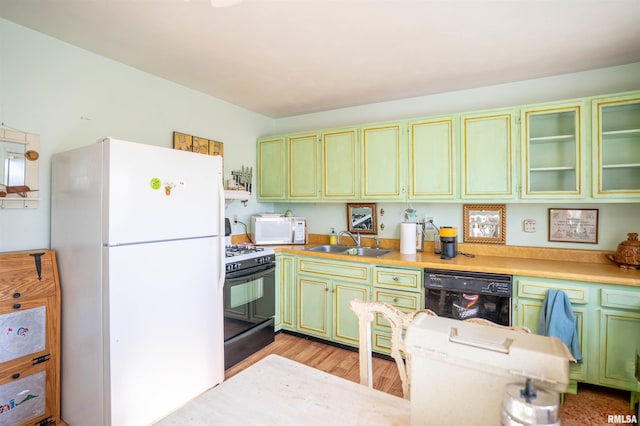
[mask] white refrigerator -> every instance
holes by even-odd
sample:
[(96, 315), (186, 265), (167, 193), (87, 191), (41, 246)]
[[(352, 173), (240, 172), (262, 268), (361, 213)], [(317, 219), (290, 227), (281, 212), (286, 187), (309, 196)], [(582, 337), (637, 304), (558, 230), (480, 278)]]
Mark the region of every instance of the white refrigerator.
[(95, 144), (54, 155), (52, 159), (51, 248), (56, 251), (61, 287), (61, 418), (71, 426), (92, 425), (136, 426), (152, 424), (206, 390), (222, 382), (224, 378), (222, 292), (224, 277), (224, 198), (221, 157), (217, 157), (107, 138)]

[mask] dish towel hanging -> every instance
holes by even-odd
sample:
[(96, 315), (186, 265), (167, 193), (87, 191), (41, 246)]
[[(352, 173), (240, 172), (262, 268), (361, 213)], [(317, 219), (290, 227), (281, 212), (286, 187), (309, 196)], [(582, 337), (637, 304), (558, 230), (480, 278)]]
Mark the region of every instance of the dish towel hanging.
[(565, 344), (578, 363), (583, 362), (576, 326), (576, 319), (574, 314), (568, 297), (565, 292), (561, 290), (549, 289), (545, 296), (540, 315), (538, 334), (557, 337)]

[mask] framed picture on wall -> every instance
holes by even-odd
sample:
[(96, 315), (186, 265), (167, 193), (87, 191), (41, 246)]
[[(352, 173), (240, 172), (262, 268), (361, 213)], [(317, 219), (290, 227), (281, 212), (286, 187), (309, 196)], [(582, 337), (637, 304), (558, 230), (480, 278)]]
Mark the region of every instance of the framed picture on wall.
[(598, 209), (578, 209), (556, 208), (549, 208), (549, 235), (548, 240), (551, 242), (562, 242), (585, 243), (597, 244), (598, 240)]
[(377, 220), (376, 203), (347, 203), (347, 228), (350, 233), (370, 234), (377, 235)]
[(505, 244), (506, 240), (506, 205), (463, 205), (463, 242), (473, 242), (499, 244)]
[(190, 135), (174, 131), (173, 133), (174, 139), (173, 137), (174, 143), (174, 149), (186, 151), (193, 151), (193, 137)]

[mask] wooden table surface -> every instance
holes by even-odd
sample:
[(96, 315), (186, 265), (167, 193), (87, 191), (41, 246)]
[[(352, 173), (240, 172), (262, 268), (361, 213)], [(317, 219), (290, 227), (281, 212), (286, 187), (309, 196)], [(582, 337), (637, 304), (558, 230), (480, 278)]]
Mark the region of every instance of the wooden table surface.
[(262, 360), (191, 401), (186, 405), (158, 422), (156, 426), (245, 425), (260, 426), (285, 425), (325, 426), (330, 425), (359, 425), (366, 426), (389, 425), (410, 425), (410, 401), (335, 376), (277, 355), (270, 355)]

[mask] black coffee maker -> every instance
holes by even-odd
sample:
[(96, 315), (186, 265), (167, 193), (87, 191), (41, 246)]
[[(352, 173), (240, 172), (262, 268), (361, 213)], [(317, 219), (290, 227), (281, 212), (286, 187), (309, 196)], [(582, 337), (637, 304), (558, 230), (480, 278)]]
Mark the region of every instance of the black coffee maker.
[(446, 259), (446, 260), (454, 258), (457, 254), (457, 231), (455, 227), (441, 227), (440, 230), (441, 252), (441, 259)]

